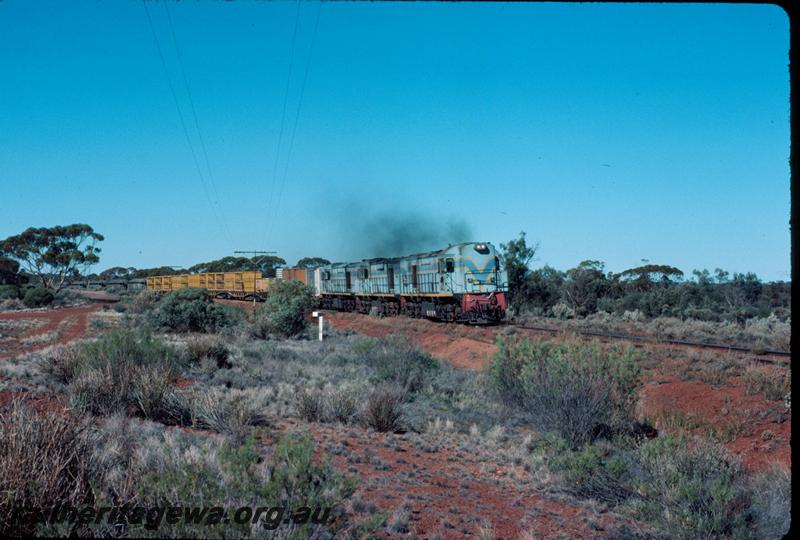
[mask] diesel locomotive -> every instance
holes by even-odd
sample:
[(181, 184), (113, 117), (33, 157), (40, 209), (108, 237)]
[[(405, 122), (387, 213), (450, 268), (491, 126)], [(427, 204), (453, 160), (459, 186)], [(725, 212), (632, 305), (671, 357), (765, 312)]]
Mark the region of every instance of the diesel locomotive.
[(497, 323), (504, 319), (507, 306), (508, 279), (493, 245), (489, 243), (460, 243), (441, 250), (394, 258), (376, 258), (349, 263), (336, 263), (314, 269), (314, 287), (323, 309), (372, 313), (390, 316), (399, 314), (417, 318), (427, 318), (450, 322), (465, 322), (475, 324)]

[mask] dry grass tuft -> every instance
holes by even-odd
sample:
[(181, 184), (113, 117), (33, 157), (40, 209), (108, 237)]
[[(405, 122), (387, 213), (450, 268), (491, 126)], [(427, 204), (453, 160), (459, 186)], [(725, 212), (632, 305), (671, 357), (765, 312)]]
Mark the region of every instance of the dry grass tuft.
[(0, 536), (26, 536), (35, 533), (35, 524), (22, 508), (49, 508), (58, 503), (76, 505), (91, 503), (91, 492), (89, 477), (91, 448), (84, 435), (86, 426), (76, 418), (67, 413), (41, 412), (24, 402), (15, 398), (0, 411)]

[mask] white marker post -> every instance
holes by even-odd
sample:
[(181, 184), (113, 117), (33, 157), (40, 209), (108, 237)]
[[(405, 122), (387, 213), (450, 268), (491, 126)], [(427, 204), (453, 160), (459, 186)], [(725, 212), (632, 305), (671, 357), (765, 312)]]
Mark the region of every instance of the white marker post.
[(313, 313), (312, 311), (312, 316), (318, 318), (319, 330), (319, 341), (323, 341), (323, 320), (324, 318), (321, 312), (315, 311)]

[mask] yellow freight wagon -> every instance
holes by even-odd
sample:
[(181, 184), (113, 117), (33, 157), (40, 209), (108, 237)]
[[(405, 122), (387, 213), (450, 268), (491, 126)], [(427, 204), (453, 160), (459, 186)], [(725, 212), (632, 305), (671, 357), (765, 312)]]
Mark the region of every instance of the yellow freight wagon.
[(256, 289), (260, 292), (268, 292), (273, 283), (277, 281), (277, 278), (256, 278)]
[(167, 292), (184, 288), (205, 288), (213, 297), (252, 300), (252, 299), (263, 300), (266, 292), (274, 279), (270, 278), (263, 278), (261, 272), (255, 271), (240, 272), (207, 273), (195, 274), (181, 274), (169, 276), (152, 276), (146, 278), (146, 289), (161, 292)]

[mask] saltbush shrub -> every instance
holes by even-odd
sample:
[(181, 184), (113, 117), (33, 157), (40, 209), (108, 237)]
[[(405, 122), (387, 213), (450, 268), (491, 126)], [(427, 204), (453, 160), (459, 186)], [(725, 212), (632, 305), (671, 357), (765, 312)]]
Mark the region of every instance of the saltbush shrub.
[(324, 396), (321, 390), (314, 388), (310, 389), (296, 385), (294, 394), (295, 398), (295, 406), (300, 417), (309, 422), (317, 422), (323, 420), (324, 410)]
[(296, 523), (286, 515), (287, 520), (276, 519), (275, 515), (262, 514), (259, 525), (249, 523), (237, 524), (232, 519), (228, 523), (196, 524), (181, 522), (172, 526), (165, 522), (158, 531), (159, 536), (221, 538), (250, 537), (258, 531), (270, 538), (270, 529), (280, 528), (280, 538), (334, 538), (340, 536), (336, 533), (347, 526), (348, 518), (343, 513), (344, 503), (354, 492), (356, 480), (342, 476), (328, 463), (315, 459), (313, 442), (308, 438), (297, 439), (283, 438), (273, 447), (268, 463), (260, 464), (263, 459), (256, 444), (255, 437), (249, 436), (242, 445), (233, 446), (223, 445), (212, 455), (196, 447), (191, 454), (191, 459), (186, 459), (183, 454), (170, 458), (136, 480), (136, 493), (143, 506), (209, 506), (209, 501), (229, 507), (254, 506), (270, 508), (279, 507), (296, 511), (304, 507), (312, 509), (325, 508), (334, 509), (325, 517), (324, 524)]
[(358, 394), (350, 388), (340, 388), (330, 391), (326, 394), (325, 413), (326, 419), (333, 422), (338, 422), (346, 424), (351, 422), (357, 416), (359, 404)]
[(189, 288), (169, 292), (150, 313), (150, 319), (157, 327), (178, 332), (215, 332), (223, 328), (235, 325), (243, 316), (240, 310), (230, 306), (213, 302), (208, 296), (205, 289)]
[(746, 393), (750, 395), (761, 393), (769, 400), (778, 401), (783, 400), (787, 394), (791, 389), (791, 375), (789, 370), (783, 367), (773, 366), (763, 366), (749, 365), (745, 370), (743, 377)]
[(87, 343), (78, 354), (77, 359), (68, 359), (65, 364), (53, 368), (61, 372), (69, 384), (68, 390), (72, 404), (78, 408), (96, 414), (109, 414), (115, 412), (140, 415), (152, 419), (166, 419), (168, 412), (163, 406), (173, 389), (173, 382), (183, 367), (173, 349), (157, 340), (147, 333), (121, 328), (101, 336), (97, 341)]
[(27, 290), (23, 298), (23, 303), (29, 308), (34, 308), (47, 306), (51, 304), (55, 297), (51, 291), (43, 287), (34, 287)]
[(187, 341), (186, 358), (189, 363), (196, 363), (198, 364), (207, 359), (212, 361), (216, 364), (217, 368), (229, 368), (233, 365), (229, 362), (230, 354), (230, 350), (223, 340), (215, 337), (209, 337), (203, 336), (203, 337)]
[(250, 426), (267, 426), (267, 419), (245, 393), (238, 391), (232, 390), (224, 394), (216, 390), (179, 394), (188, 406), (192, 418), (191, 422), (194, 427), (211, 430), (228, 435), (234, 441), (241, 442), (250, 431)]
[(314, 306), (315, 300), (311, 290), (301, 282), (295, 280), (285, 281), (279, 280), (272, 285), (263, 306), (258, 309), (253, 327), (253, 334), (262, 339), (272, 335), (277, 335), (285, 337), (291, 337), (301, 334), (306, 326), (303, 315)]
[(92, 300), (80, 294), (74, 290), (66, 289), (62, 289), (55, 294), (51, 303), (55, 307), (71, 307), (89, 304)]
[(752, 527), (755, 538), (772, 539), (782, 538), (788, 533), (791, 523), (791, 508), (792, 490), (790, 473), (777, 464), (754, 476), (750, 481), (750, 485), (752, 505), (750, 511), (752, 518)]
[(379, 383), (384, 382), (394, 383), (408, 392), (416, 392), (423, 386), (423, 382), (431, 376), (439, 367), (438, 361), (431, 356), (412, 344), (407, 338), (397, 335), (391, 335), (381, 340), (363, 340), (355, 343), (353, 349), (358, 356), (375, 371), (375, 377)]
[(607, 448), (602, 448), (598, 445), (588, 444), (576, 451), (571, 451), (563, 439), (555, 437), (548, 440), (548, 452), (552, 457), (549, 462), (551, 469), (561, 474), (562, 481), (567, 491), (581, 498), (593, 499), (612, 505), (620, 504), (631, 496), (629, 472), (629, 461), (624, 453), (610, 454)]
[(7, 299), (3, 300), (0, 300), (0, 312), (7, 311), (16, 311), (21, 310), (26, 308), (25, 304), (21, 300), (17, 299)]
[(540, 448), (550, 469), (555, 472), (566, 491), (578, 497), (600, 501), (628, 512), (642, 523), (654, 527), (665, 537), (682, 539), (707, 538), (782, 538), (790, 526), (791, 482), (789, 473), (778, 465), (751, 478), (746, 475), (739, 461), (722, 446), (705, 439), (690, 440), (666, 435), (636, 445), (620, 439), (616, 445), (605, 442), (585, 445), (577, 450), (571, 449), (566, 441), (557, 437), (547, 437)]
[(502, 401), (525, 412), (539, 432), (557, 432), (575, 448), (590, 441), (597, 429), (621, 430), (628, 426), (633, 413), (640, 372), (639, 358), (634, 348), (612, 346), (605, 349), (600, 343), (573, 340), (556, 343), (498, 336), (498, 350), (489, 369), (488, 381), (491, 388)]
[(641, 518), (654, 524), (674, 538), (686, 539), (707, 538), (748, 538), (748, 511), (751, 500), (746, 483), (746, 478), (739, 462), (728, 455), (724, 448), (704, 440), (698, 441), (690, 446), (685, 439), (663, 436), (643, 444), (637, 452), (636, 460), (639, 470), (633, 487), (643, 499), (638, 513)]
[(80, 347), (72, 346), (66, 346), (55, 349), (47, 358), (43, 365), (44, 371), (49, 374), (59, 382), (65, 384), (69, 383), (74, 377), (79, 365), (81, 361), (81, 351)]
[(130, 300), (126, 298), (120, 301), (128, 307), (126, 309), (132, 313), (137, 314), (145, 313), (153, 309), (157, 304), (159, 300), (159, 293), (151, 290), (143, 290), (131, 298)]

